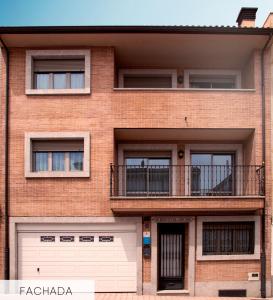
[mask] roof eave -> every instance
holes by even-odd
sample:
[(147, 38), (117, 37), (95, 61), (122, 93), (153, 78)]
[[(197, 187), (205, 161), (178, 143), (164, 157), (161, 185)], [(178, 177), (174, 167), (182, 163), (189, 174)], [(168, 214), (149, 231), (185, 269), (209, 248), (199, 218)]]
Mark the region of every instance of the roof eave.
[(93, 33), (115, 33), (119, 34), (126, 33), (157, 33), (180, 34), (228, 34), (267, 35), (273, 31), (273, 28), (265, 28), (254, 27), (252, 28), (246, 27), (212, 26), (33, 26), (7, 27), (3, 26), (5, 27), (0, 27), (0, 34), (58, 34)]

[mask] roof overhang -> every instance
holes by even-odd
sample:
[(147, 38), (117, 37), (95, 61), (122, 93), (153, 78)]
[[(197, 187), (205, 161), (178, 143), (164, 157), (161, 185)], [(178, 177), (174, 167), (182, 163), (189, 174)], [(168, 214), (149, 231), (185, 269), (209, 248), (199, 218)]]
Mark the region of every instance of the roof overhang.
[(120, 141), (160, 141), (164, 140), (169, 141), (196, 141), (200, 142), (205, 141), (209, 141), (228, 142), (226, 141), (241, 142), (245, 141), (254, 133), (254, 129), (248, 128), (237, 129), (225, 128), (221, 129), (193, 128), (116, 128), (114, 131), (115, 140)]
[(106, 46), (115, 48), (116, 62), (119, 67), (148, 66), (148, 67), (187, 68), (240, 68), (244, 66), (250, 55), (256, 49), (262, 49), (272, 29), (266, 28), (211, 27), (177, 26), (59, 26), (53, 27), (0, 27), (0, 36), (8, 47), (24, 47), (28, 48), (53, 47), (73, 47)]

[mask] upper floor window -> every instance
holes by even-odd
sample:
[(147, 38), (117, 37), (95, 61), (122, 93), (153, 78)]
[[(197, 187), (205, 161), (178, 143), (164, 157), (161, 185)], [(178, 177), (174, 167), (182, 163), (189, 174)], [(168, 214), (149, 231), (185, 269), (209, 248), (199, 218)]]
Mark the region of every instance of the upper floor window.
[(149, 88), (177, 88), (177, 75), (176, 70), (158, 69), (120, 69), (119, 72), (119, 87), (122, 88), (144, 88), (142, 89)]
[(234, 70), (184, 70), (184, 88), (209, 89), (241, 89), (241, 72)]
[(43, 133), (26, 134), (26, 158), (25, 156), (26, 177), (85, 177), (89, 176), (89, 135), (80, 133), (75, 136), (75, 134), (63, 133), (53, 133), (52, 135)]
[(34, 68), (33, 77), (34, 89), (83, 89), (85, 86), (84, 78), (85, 72), (84, 63), (84, 59), (73, 60), (63, 59), (64, 60), (56, 59), (49, 60), (39, 59), (34, 59), (33, 64)]
[(59, 94), (90, 93), (90, 50), (35, 50), (33, 51), (27, 51), (26, 60), (26, 94)]
[(190, 88), (203, 88), (208, 89), (206, 88), (219, 89), (235, 89), (236, 85), (236, 77), (234, 76), (223, 76), (219, 75), (219, 76), (199, 75), (191, 75), (189, 79)]

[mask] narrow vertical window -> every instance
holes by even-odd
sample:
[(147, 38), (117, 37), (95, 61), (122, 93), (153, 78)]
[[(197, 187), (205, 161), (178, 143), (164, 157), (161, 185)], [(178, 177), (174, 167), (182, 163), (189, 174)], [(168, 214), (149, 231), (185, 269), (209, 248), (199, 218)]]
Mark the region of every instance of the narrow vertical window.
[(82, 72), (73, 72), (75, 73), (71, 73), (71, 79), (70, 77), (71, 82), (70, 85), (71, 83), (71, 88), (74, 89), (79, 89), (84, 88), (84, 73)]
[(44, 171), (48, 171), (48, 152), (34, 152), (34, 171), (37, 172)]
[(48, 73), (36, 73), (35, 76), (35, 83), (36, 89), (49, 89), (50, 87), (50, 74)]
[(53, 88), (56, 89), (66, 89), (67, 87), (66, 73), (54, 73), (53, 76)]
[(52, 171), (65, 171), (65, 153), (63, 152), (53, 152), (52, 155)]
[(83, 152), (70, 152), (70, 171), (82, 171), (83, 169)]

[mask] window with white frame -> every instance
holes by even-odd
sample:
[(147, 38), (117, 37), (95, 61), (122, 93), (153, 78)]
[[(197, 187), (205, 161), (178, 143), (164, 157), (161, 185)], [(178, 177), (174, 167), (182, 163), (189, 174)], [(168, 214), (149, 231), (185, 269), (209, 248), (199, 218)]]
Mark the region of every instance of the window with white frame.
[(36, 89), (82, 89), (85, 87), (84, 76), (85, 72), (84, 59), (80, 59), (42, 59), (33, 59), (33, 88)]
[(120, 69), (119, 72), (119, 87), (122, 88), (144, 88), (142, 89), (149, 88), (177, 88), (177, 74), (176, 70), (156, 69)]
[(232, 70), (184, 70), (184, 88), (207, 89), (237, 89), (241, 88), (241, 75), (240, 71)]
[(26, 58), (26, 94), (48, 94), (73, 93), (86, 93), (90, 92), (90, 50), (34, 50), (32, 51), (27, 51)]
[(229, 255), (254, 254), (255, 236), (255, 221), (245, 221), (243, 222), (203, 222), (203, 239), (202, 243), (203, 255)]
[(76, 137), (62, 136), (61, 135), (53, 137), (47, 136), (37, 133), (39, 134), (31, 134), (26, 136), (26, 177), (64, 177), (68, 176), (75, 177), (85, 177), (89, 175), (89, 136), (86, 134)]
[(32, 171), (35, 172), (51, 171), (56, 172), (63, 171), (67, 172), (70, 171), (83, 171), (83, 164), (84, 150), (83, 152), (84, 142), (82, 138), (78, 140), (41, 140), (43, 141), (35, 140), (32, 141)]
[(196, 254), (197, 260), (238, 260), (259, 259), (260, 255), (260, 216), (256, 215), (250, 216), (203, 216), (197, 217), (197, 250)]

